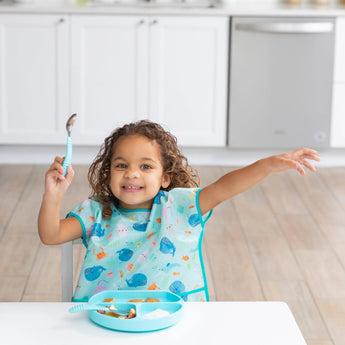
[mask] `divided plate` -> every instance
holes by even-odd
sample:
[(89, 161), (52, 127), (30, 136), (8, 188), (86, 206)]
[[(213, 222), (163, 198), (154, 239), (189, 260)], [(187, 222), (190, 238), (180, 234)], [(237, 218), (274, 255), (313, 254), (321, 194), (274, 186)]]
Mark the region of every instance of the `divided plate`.
[[(136, 312), (136, 317), (131, 319), (121, 319), (102, 314), (97, 311), (89, 311), (88, 313), (91, 320), (101, 326), (114, 330), (130, 332), (146, 332), (160, 330), (172, 326), (180, 320), (183, 314), (184, 301), (177, 295), (168, 291), (156, 290), (107, 290), (90, 297), (89, 304), (93, 304), (109, 306), (113, 305), (118, 313), (128, 313), (130, 308), (135, 308)], [(153, 312), (158, 309), (169, 313), (169, 315), (153, 318), (145, 318), (146, 314)], [(159, 302), (145, 302), (146, 300), (151, 298), (159, 300)], [(104, 299), (114, 298), (115, 302), (104, 302)], [(143, 300), (144, 302), (138, 302), (137, 300)], [(129, 302), (133, 300), (137, 301)]]

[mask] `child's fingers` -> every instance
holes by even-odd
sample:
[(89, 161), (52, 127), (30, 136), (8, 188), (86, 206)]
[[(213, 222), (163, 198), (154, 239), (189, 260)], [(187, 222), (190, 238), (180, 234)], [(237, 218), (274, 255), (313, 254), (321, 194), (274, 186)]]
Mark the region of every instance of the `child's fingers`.
[(49, 170), (55, 170), (60, 171), (58, 172), (62, 174), (64, 173), (64, 169), (63, 169), (62, 165), (64, 158), (60, 157), (56, 157)]
[(65, 178), (70, 184), (74, 176), (74, 171), (72, 165), (69, 165), (67, 169), (67, 175), (66, 173)]
[(295, 165), (296, 170), (303, 176), (305, 175), (305, 172), (302, 166), (299, 162), (296, 162)]
[(299, 161), (301, 162), (300, 163), (310, 170), (314, 172), (316, 171), (316, 168), (308, 161), (304, 159), (303, 159)]
[(311, 159), (316, 161), (320, 161), (321, 160), (320, 157), (317, 156), (317, 151), (316, 151), (312, 149), (306, 148), (301, 148), (303, 149), (299, 149), (293, 152), (294, 153), (302, 159), (306, 159), (304, 158)]
[(304, 160), (305, 158), (310, 159), (316, 161), (321, 161), (320, 157), (319, 157), (315, 154), (304, 154), (302, 157)]

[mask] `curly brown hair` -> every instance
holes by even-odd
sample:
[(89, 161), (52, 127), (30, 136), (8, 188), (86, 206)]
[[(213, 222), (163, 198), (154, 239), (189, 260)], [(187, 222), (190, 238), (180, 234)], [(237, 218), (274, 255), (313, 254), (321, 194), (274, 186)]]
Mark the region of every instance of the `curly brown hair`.
[(171, 184), (166, 188), (161, 189), (168, 191), (178, 187), (183, 187), (187, 188), (194, 187), (198, 187), (200, 182), (199, 177), (197, 172), (189, 166), (187, 158), (182, 154), (178, 146), (176, 137), (162, 127), (158, 124), (147, 120), (143, 120), (136, 122), (127, 124), (122, 127), (115, 129), (104, 141), (95, 159), (89, 169), (88, 174), (89, 183), (92, 190), (90, 197), (96, 199), (104, 205), (103, 212), (103, 217), (110, 217), (112, 212), (109, 206), (113, 203), (117, 204), (118, 201), (110, 189), (111, 160), (116, 143), (121, 137), (139, 134), (153, 140), (159, 145), (163, 164), (163, 172), (169, 174), (171, 178)]

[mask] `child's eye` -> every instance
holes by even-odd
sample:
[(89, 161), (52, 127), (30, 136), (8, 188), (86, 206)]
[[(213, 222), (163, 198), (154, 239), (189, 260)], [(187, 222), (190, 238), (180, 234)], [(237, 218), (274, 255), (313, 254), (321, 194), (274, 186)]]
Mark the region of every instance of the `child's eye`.
[(127, 168), (127, 165), (123, 163), (120, 163), (115, 166), (116, 168), (125, 169)]
[(144, 164), (140, 167), (144, 170), (152, 169), (150, 168), (152, 167), (146, 164)]

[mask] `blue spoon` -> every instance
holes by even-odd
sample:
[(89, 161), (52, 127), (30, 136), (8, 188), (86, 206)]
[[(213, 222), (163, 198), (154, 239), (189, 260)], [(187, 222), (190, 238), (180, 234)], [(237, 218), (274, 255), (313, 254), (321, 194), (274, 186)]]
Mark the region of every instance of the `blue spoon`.
[(126, 315), (119, 313), (115, 310), (103, 305), (97, 305), (81, 304), (77, 304), (70, 308), (69, 311), (71, 313), (75, 313), (85, 311), (91, 311), (95, 310), (102, 311), (106, 311), (111, 312), (113, 316), (118, 318), (125, 319), (126, 317)]
[(72, 152), (72, 142), (71, 133), (72, 127), (76, 119), (77, 115), (78, 114), (74, 114), (70, 116), (66, 123), (66, 128), (68, 136), (67, 139), (67, 145), (65, 158), (62, 166), (63, 166), (64, 171), (63, 176), (65, 176), (66, 175), (68, 166), (71, 164)]

